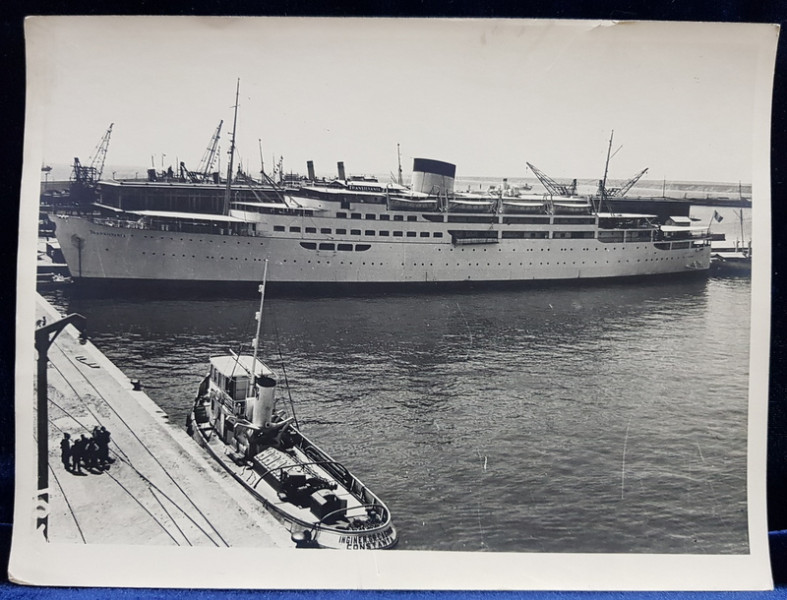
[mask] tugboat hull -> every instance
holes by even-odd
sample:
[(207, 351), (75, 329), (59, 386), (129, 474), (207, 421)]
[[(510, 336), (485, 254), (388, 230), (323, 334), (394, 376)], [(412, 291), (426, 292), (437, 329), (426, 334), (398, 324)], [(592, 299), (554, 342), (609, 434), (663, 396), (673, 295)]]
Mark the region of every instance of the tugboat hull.
[(233, 431), (229, 418), (211, 422), (209, 403), (204, 396), (198, 398), (186, 424), (189, 433), (208, 453), (219, 464), (275, 517), (287, 527), (297, 547), (357, 550), (386, 549), (396, 546), (398, 536), (387, 508), (364, 484), (302, 434), (289, 422), (278, 430), (273, 441), (248, 458), (243, 452), (244, 433), (238, 433), (239, 422)]

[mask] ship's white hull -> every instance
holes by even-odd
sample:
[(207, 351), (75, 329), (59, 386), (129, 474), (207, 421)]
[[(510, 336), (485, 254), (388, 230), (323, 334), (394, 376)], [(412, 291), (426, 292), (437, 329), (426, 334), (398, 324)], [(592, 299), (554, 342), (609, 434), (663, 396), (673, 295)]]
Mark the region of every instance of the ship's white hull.
[[(370, 240), (362, 236), (302, 235), (261, 231), (255, 237), (185, 233), (114, 227), (77, 217), (53, 217), (58, 226), (56, 233), (73, 278), (78, 280), (101, 279), (200, 282), (259, 282), (262, 277), (265, 258), (270, 261), (268, 278), (270, 282), (301, 284), (308, 283), (370, 284), (407, 283), (505, 282), (638, 276), (708, 270), (711, 246), (688, 241), (672, 245), (650, 241), (608, 243), (593, 239), (501, 239), (493, 243), (453, 244), (449, 235), (441, 239), (414, 237)], [(433, 223), (406, 223), (411, 230), (435, 230)], [(338, 248), (334, 250), (319, 250), (320, 243)], [(301, 243), (316, 245), (316, 249), (307, 249)], [(339, 251), (340, 244), (351, 249)]]

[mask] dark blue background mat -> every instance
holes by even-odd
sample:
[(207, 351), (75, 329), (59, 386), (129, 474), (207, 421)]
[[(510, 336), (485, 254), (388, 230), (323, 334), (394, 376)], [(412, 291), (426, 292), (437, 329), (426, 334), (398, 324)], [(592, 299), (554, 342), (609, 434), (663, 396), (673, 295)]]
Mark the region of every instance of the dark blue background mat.
[[(269, 598), (279, 600), (353, 600), (365, 598), (421, 600), (449, 598), (467, 600), (520, 597), (561, 600), (714, 598), (747, 599), (787, 598), (787, 380), (787, 330), (787, 186), (784, 180), (787, 167), (787, 47), (783, 30), (780, 41), (775, 78), (772, 129), (772, 187), (773, 251), (771, 372), (768, 435), (768, 518), (773, 571), (777, 589), (772, 592), (730, 593), (696, 593), (426, 592), (266, 592), (199, 590), (127, 590), (26, 588), (9, 584), (5, 575), (10, 543), (13, 500), (13, 421), (14, 325), (18, 204), (24, 121), (24, 59), (23, 16), (34, 14), (127, 14), (353, 16), (411, 16), (621, 19), (700, 21), (766, 22), (787, 24), (787, 1), (728, 0), (685, 2), (674, 0), (585, 2), (576, 0), (530, 3), (507, 1), (439, 0), (427, 3), (422, 0), (391, 0), (315, 2), (275, 0), (263, 3), (219, 0), (112, 1), (104, 3), (82, 0), (41, 0), (0, 7), (0, 112), (2, 161), (0, 165), (0, 199), (4, 229), (0, 238), (0, 457), (0, 598), (66, 598), (95, 599), (108, 597), (158, 599)], [(293, 564), (293, 576), (297, 577), (298, 566)]]

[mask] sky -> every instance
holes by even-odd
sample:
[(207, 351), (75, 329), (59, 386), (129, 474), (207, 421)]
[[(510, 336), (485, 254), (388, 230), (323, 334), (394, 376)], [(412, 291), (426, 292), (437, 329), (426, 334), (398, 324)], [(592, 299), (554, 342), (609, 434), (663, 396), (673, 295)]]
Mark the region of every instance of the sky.
[(260, 171), (260, 146), (266, 169), (283, 156), (285, 170), (306, 173), (306, 160), (313, 160), (318, 175), (335, 176), (337, 161), (344, 161), (349, 175), (396, 172), (398, 143), (404, 172), (410, 173), (414, 156), (456, 163), (458, 176), (526, 177), (528, 161), (555, 178), (602, 178), (610, 136), (614, 129), (610, 177), (626, 180), (647, 166), (651, 180), (751, 182), (757, 123), (763, 123), (762, 94), (769, 96), (772, 75), (763, 51), (768, 25), (525, 21), (519, 20), (267, 19), (214, 19), (143, 17), (45, 17), (27, 21), (30, 98), (39, 110), (31, 115), (42, 123), (40, 139), (30, 140), (46, 164), (69, 164), (75, 155), (87, 164), (109, 124), (114, 123), (105, 170), (176, 166), (179, 160), (196, 169), (219, 122), (223, 119), (221, 169), (226, 169), (236, 84), (240, 80), (237, 141), (238, 156), (248, 172)]

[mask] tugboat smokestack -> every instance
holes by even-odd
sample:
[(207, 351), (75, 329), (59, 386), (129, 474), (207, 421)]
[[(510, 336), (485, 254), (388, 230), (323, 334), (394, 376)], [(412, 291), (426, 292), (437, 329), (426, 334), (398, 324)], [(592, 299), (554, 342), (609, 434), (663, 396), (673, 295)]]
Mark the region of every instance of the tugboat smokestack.
[(345, 171), (344, 162), (340, 160), (337, 164), (338, 173), (338, 177), (341, 181), (346, 179), (345, 175)]
[(313, 161), (309, 160), (308, 162), (307, 160), (307, 167), (308, 177), (310, 181), (315, 181), (315, 178), (314, 165)]
[(262, 427), (269, 423), (272, 416), (274, 404), (274, 398), (276, 382), (273, 378), (264, 375), (257, 378), (257, 393), (251, 405), (251, 411), (247, 411), (247, 419), (250, 415), (250, 420), (255, 427)]

